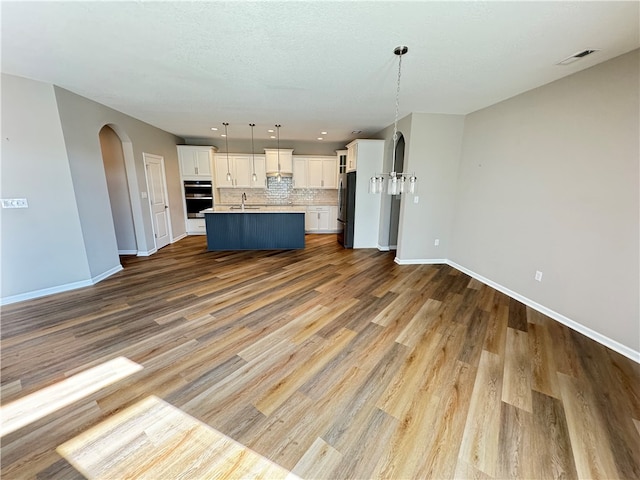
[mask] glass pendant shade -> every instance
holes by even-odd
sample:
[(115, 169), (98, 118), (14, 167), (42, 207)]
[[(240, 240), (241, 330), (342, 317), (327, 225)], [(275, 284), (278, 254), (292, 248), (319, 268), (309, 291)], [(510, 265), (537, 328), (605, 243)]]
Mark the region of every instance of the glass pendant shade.
[(232, 181), (232, 177), (229, 171), (226, 175), (226, 179), (229, 183), (230, 182)]
[(257, 174), (254, 172), (252, 175), (252, 180), (253, 182), (257, 182), (258, 178), (257, 179)]
[(405, 176), (402, 176), (399, 181), (398, 184), (398, 193), (401, 194), (405, 192), (406, 178)]
[(389, 180), (387, 187), (387, 194), (390, 195), (397, 195), (399, 192), (399, 184), (398, 177), (394, 174), (396, 173), (392, 173), (392, 175)]
[(378, 192), (376, 190), (377, 188), (377, 178), (374, 176), (370, 178), (369, 185), (369, 193), (370, 193), (374, 194)]
[(417, 178), (416, 176), (412, 174), (409, 178), (409, 183), (408, 192), (413, 195), (415, 195), (417, 191)]

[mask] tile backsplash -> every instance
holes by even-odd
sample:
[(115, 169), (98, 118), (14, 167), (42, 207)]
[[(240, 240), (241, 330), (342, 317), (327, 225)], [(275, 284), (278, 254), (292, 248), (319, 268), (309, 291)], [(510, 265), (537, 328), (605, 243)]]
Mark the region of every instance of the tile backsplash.
[(219, 203), (226, 204), (240, 204), (242, 193), (246, 193), (247, 197), (246, 204), (271, 205), (285, 205), (289, 204), (298, 205), (337, 205), (338, 201), (338, 195), (337, 190), (317, 189), (294, 189), (291, 177), (283, 177), (281, 182), (277, 182), (276, 177), (267, 177), (267, 189), (219, 188)]

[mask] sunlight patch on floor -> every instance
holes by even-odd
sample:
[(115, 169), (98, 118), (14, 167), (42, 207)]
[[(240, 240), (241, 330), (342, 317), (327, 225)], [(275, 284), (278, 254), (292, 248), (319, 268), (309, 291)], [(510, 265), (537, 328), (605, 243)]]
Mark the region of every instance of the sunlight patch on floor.
[(300, 478), (287, 470), (155, 396), (150, 396), (100, 423), (58, 447), (56, 451), (88, 479), (127, 478), (198, 478), (235, 479), (239, 478), (292, 479)]
[(6, 435), (42, 418), (130, 375), (143, 369), (142, 366), (124, 357), (118, 357), (74, 375), (66, 379), (37, 391), (0, 407), (0, 437)]

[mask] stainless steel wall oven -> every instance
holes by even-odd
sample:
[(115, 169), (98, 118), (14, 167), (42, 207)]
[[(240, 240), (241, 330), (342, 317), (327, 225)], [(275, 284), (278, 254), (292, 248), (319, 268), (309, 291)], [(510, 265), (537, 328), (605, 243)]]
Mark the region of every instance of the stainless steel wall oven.
[(205, 209), (213, 206), (213, 197), (212, 180), (185, 180), (184, 183), (185, 201), (187, 213), (187, 218), (203, 218), (205, 214), (199, 213)]

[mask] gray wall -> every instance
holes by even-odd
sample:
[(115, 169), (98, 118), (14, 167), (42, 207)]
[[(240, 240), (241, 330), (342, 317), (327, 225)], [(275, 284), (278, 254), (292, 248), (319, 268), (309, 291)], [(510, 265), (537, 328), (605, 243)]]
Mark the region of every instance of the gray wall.
[[(450, 259), (462, 266), (635, 350), (640, 350), (639, 219), (639, 54), (637, 50), (469, 115), (466, 119)], [(543, 271), (543, 282), (534, 281), (535, 270)]]
[(137, 245), (130, 198), (126, 173), (122, 142), (115, 132), (109, 126), (105, 126), (99, 131), (99, 136), (111, 209), (118, 249), (118, 253), (137, 253)]
[[(141, 198), (142, 192), (146, 192), (146, 181), (142, 152), (164, 156), (173, 238), (185, 233), (185, 221), (182, 200), (176, 143), (182, 143), (182, 139), (145, 123), (56, 86), (56, 94), (82, 227), (91, 273), (95, 276), (119, 263), (117, 244), (111, 215), (106, 181), (99, 139), (99, 131), (105, 125), (110, 125), (125, 143), (129, 143), (131, 148), (131, 163), (127, 171), (134, 219), (136, 223), (136, 235), (139, 251), (148, 252), (154, 249), (154, 240), (148, 201)], [(127, 153), (126, 147), (124, 153), (126, 159)]]
[[(413, 113), (411, 117), (410, 133), (403, 132), (405, 139), (405, 172), (413, 172), (418, 176), (417, 205), (411, 195), (402, 195), (397, 255), (399, 261), (409, 261), (418, 259), (428, 261), (448, 258), (451, 243), (457, 181), (464, 124), (464, 117), (460, 115)], [(434, 246), (435, 239), (439, 239), (440, 245)]]
[(3, 198), (28, 198), (29, 209), (1, 210), (1, 296), (3, 303), (88, 284), (121, 268), (99, 137), (99, 132), (104, 125), (111, 125), (123, 142), (123, 153), (127, 167), (127, 186), (132, 195), (131, 210), (136, 223), (135, 234), (138, 251), (143, 253), (153, 251), (154, 245), (148, 201), (140, 196), (147, 190), (142, 153), (146, 152), (164, 156), (173, 238), (184, 235), (185, 227), (176, 143), (184, 143), (182, 139), (116, 111), (55, 86), (2, 74), (2, 114), (3, 126), (1, 184)]
[(0, 209), (1, 245), (0, 249), (1, 279), (0, 295), (3, 299), (32, 291), (48, 289), (87, 280), (90, 275), (64, 142), (53, 86), (4, 74), (1, 78), (2, 107), (2, 139), (0, 187), (3, 198), (27, 198), (29, 209)]

